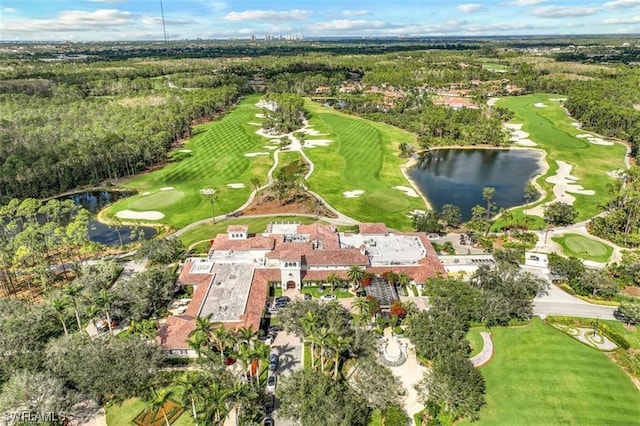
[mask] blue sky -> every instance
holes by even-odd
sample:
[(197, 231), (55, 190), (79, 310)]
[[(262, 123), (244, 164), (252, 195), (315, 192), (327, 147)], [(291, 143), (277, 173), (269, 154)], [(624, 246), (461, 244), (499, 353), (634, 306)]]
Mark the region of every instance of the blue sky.
[[(248, 38), (253, 34), (262, 39), (265, 34), (303, 34), (307, 36), (375, 36), (411, 35), (444, 36), (467, 35), (591, 34), (640, 34), (640, 0), (501, 0), (442, 1), (438, 0), (370, 0), (365, 2), (352, 0), (275, 0), (269, 1), (163, 0), (167, 37), (172, 40), (200, 38)], [(159, 0), (0, 0), (0, 40), (61, 40), (84, 41), (117, 40), (159, 40), (163, 38)]]

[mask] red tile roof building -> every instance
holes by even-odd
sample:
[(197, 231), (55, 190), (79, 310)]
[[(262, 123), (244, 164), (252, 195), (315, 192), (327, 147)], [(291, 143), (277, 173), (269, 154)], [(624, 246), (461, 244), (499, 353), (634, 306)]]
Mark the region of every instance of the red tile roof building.
[(362, 266), (367, 272), (382, 274), (389, 271), (408, 274), (417, 284), (424, 284), (428, 278), (446, 274), (443, 266), (425, 233), (393, 233), (382, 223), (369, 223), (359, 225), (360, 234), (339, 234), (334, 226), (316, 224), (291, 226), (284, 231), (269, 227), (272, 233), (231, 238), (231, 233), (246, 232), (248, 228), (241, 226), (230, 226), (225, 234), (217, 235), (212, 242), (208, 259), (187, 260), (182, 268), (178, 281), (180, 285), (194, 285), (193, 297), (183, 313), (170, 316), (160, 327), (156, 341), (168, 352), (177, 355), (195, 355), (187, 342), (189, 334), (195, 327), (195, 319), (208, 301), (210, 285), (220, 285), (221, 278), (215, 278), (216, 267), (239, 268), (243, 265), (253, 271), (252, 278), (235, 284), (251, 287), (237, 299), (243, 310), (235, 321), (222, 321), (222, 325), (229, 328), (251, 327), (257, 331), (266, 305), (270, 286), (277, 285), (284, 289), (301, 287), (310, 283), (325, 282), (330, 273), (346, 279), (348, 269), (354, 265)]

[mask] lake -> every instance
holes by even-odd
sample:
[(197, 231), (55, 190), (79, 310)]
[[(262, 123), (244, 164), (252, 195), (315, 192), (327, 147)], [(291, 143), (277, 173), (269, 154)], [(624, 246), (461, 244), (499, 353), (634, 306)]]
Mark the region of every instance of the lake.
[[(128, 197), (134, 194), (124, 191), (91, 191), (81, 192), (61, 197), (59, 199), (72, 199), (76, 205), (80, 205), (94, 214), (99, 212), (103, 208), (119, 199)], [(111, 246), (119, 245), (121, 238), (124, 245), (132, 241), (131, 231), (133, 227), (123, 225), (120, 229), (104, 224), (96, 220), (92, 220), (89, 224), (89, 240)], [(149, 239), (156, 234), (156, 230), (152, 227), (139, 226), (138, 228), (142, 230), (145, 239)]]
[(499, 149), (438, 149), (430, 151), (421, 157), (417, 166), (409, 170), (408, 174), (436, 210), (440, 211), (444, 204), (453, 204), (460, 208), (464, 222), (471, 218), (471, 209), (476, 205), (487, 205), (482, 196), (483, 187), (495, 187), (495, 194), (493, 200), (498, 208), (508, 208), (525, 204), (524, 189), (533, 178), (542, 172), (542, 152), (526, 149), (503, 150)]

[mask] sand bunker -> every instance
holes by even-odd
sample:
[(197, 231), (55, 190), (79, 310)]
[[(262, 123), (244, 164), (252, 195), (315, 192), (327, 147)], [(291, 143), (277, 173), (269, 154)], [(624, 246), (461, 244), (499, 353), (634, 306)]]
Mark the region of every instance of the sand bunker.
[(263, 126), (262, 125), (261, 123), (253, 122), (248, 122), (249, 125), (259, 126)]
[(138, 212), (130, 210), (123, 210), (116, 213), (116, 217), (122, 219), (145, 220), (158, 220), (164, 218), (165, 215), (163, 213), (156, 211), (152, 211)]
[(538, 102), (539, 103), (534, 104), (535, 107), (540, 108), (546, 108), (547, 106), (546, 104)]
[(493, 106), (497, 103), (500, 98), (494, 97), (487, 99), (487, 105), (489, 106)]
[(190, 153), (193, 151), (189, 149), (182, 149), (178, 151), (181, 152), (186, 153)]
[(620, 179), (624, 176), (625, 172), (625, 170), (624, 169), (620, 169), (618, 170), (611, 170), (606, 172), (607, 175), (611, 177), (616, 179)]
[(575, 202), (575, 197), (569, 194), (571, 193), (585, 195), (594, 195), (596, 191), (590, 190), (585, 190), (582, 186), (575, 183), (578, 179), (577, 177), (571, 175), (572, 165), (563, 161), (556, 161), (558, 168), (556, 175), (548, 177), (546, 181), (553, 184), (553, 192), (555, 199), (548, 203), (534, 207), (525, 211), (526, 214), (535, 215), (543, 217), (544, 211), (544, 207), (549, 204), (556, 202), (562, 202), (571, 205)]
[(256, 103), (257, 108), (264, 108), (271, 111), (275, 111), (277, 108), (277, 103), (272, 101), (267, 101), (263, 99)]
[(590, 134), (580, 134), (576, 136), (578, 138), (582, 138), (586, 139), (591, 143), (596, 145), (600, 145), (609, 146), (614, 145), (614, 142), (603, 139), (599, 137), (594, 136)]
[(416, 191), (412, 188), (404, 186), (396, 186), (392, 188), (405, 192), (406, 195), (410, 197), (418, 198), (419, 196)]
[(256, 115), (255, 113), (255, 117), (260, 118), (265, 118), (265, 115), (261, 113), (257, 113)]
[(365, 192), (362, 190), (353, 190), (351, 191), (347, 191), (343, 192), (344, 197), (347, 198), (356, 198), (361, 196)]
[(151, 194), (151, 193), (150, 191), (146, 191), (140, 194), (141, 196), (145, 196)]
[(274, 146), (264, 146), (265, 149), (274, 150), (278, 149), (278, 147)]
[(516, 123), (508, 123), (503, 126), (511, 132), (511, 136), (509, 140), (519, 145), (524, 146), (531, 147), (538, 145), (529, 138), (529, 134), (521, 129), (523, 125)]
[(549, 98), (549, 101), (553, 101), (560, 102), (565, 101), (568, 99), (566, 98)]
[(333, 142), (333, 141), (325, 139), (317, 139), (313, 140), (309, 139), (304, 141), (304, 146), (308, 148), (311, 148), (319, 146), (326, 146)]
[(578, 122), (571, 122), (573, 123), (569, 123), (573, 126), (577, 128), (581, 128), (582, 124)]
[(171, 186), (169, 187), (163, 187), (159, 189), (162, 191), (170, 191), (175, 189), (175, 188)]
[(413, 216), (417, 215), (421, 215), (426, 214), (426, 210), (414, 209), (416, 210), (412, 210), (407, 216), (412, 218)]
[(228, 186), (226, 187), (235, 189), (244, 188), (245, 186), (245, 184), (243, 183), (231, 183), (226, 185)]
[(249, 157), (254, 157), (264, 155), (271, 155), (267, 152), (254, 152), (250, 153), (245, 153), (244, 156)]

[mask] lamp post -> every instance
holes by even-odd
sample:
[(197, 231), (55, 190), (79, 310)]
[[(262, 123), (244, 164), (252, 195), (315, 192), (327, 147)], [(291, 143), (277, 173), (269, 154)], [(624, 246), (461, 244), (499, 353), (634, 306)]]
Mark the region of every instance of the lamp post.
[(211, 206), (212, 223), (215, 224), (214, 203), (214, 195), (216, 192), (216, 190), (212, 188), (207, 188), (200, 190), (200, 193), (209, 199)]

